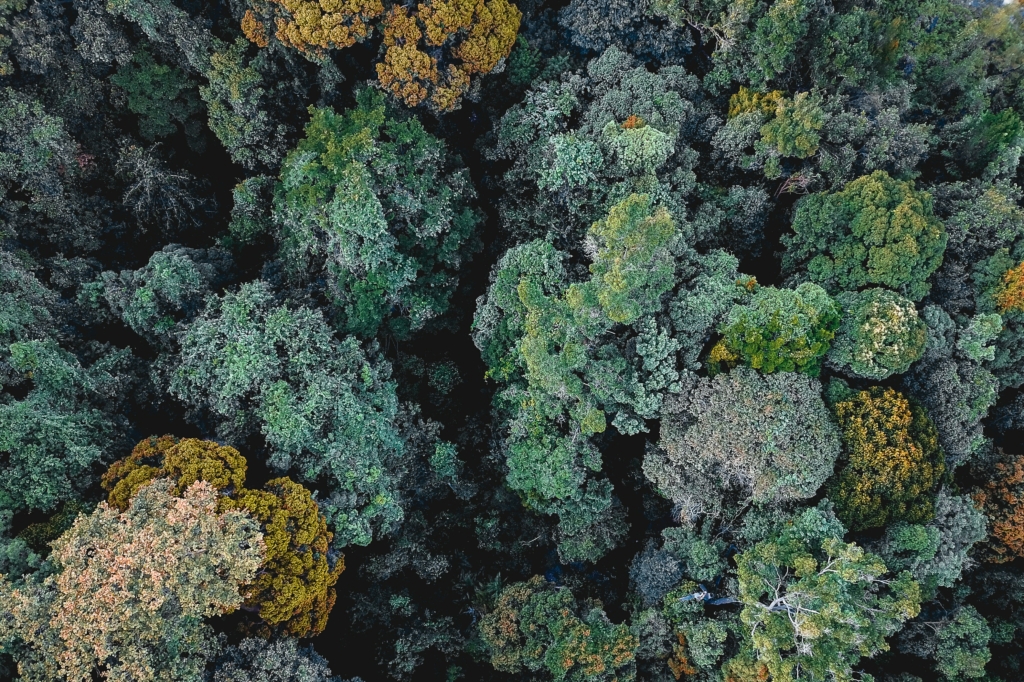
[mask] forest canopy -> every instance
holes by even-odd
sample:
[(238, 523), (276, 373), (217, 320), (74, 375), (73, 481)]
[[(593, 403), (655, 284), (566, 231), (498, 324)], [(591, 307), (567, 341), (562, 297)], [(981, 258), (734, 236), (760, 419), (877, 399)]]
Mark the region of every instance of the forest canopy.
[(1024, 672), (1024, 0), (416, 0), (0, 0), (0, 681), (40, 682), (1018, 682)]

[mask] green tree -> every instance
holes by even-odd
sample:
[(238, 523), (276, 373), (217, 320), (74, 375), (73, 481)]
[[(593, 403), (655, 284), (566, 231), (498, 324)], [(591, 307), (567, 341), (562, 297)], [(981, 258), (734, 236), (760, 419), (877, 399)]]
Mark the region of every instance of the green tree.
[(734, 306), (726, 318), (721, 329), (724, 347), (734, 353), (748, 365), (765, 373), (780, 371), (799, 371), (816, 377), (820, 371), (820, 365), (840, 324), (840, 309), (822, 288), (806, 281), (795, 289), (779, 289), (772, 287), (758, 287), (748, 303)]
[(340, 324), (346, 331), (372, 337), (383, 324), (401, 338), (423, 327), (427, 321), (444, 313), (458, 280), (456, 272), (473, 248), (474, 231), (481, 217), (469, 204), (475, 195), (467, 174), (453, 162), (443, 142), (429, 134), (415, 118), (388, 116), (381, 93), (366, 87), (357, 94), (357, 107), (339, 114), (327, 108), (314, 110), (299, 145), (285, 159), (272, 215), (280, 230), (283, 258), (295, 275), (305, 279), (322, 271), (328, 277)]
[(724, 508), (741, 507), (749, 501), (766, 505), (812, 497), (831, 474), (840, 452), (840, 434), (821, 396), (820, 384), (810, 378), (789, 372), (764, 376), (744, 366), (726, 374), (700, 379), (686, 395), (669, 398), (663, 410), (658, 448), (647, 450), (643, 470), (661, 493), (693, 514), (705, 512), (720, 514)]
[(151, 141), (173, 135), (179, 125), (188, 135), (193, 145), (201, 130), (194, 118), (201, 108), (195, 84), (180, 70), (172, 66), (158, 63), (144, 46), (135, 53), (130, 63), (123, 65), (110, 78), (111, 82), (123, 90), (127, 95), (129, 111), (139, 116), (139, 132), (144, 139)]
[(60, 502), (77, 498), (96, 481), (96, 465), (104, 461), (110, 448), (118, 443), (123, 424), (114, 416), (121, 406), (117, 398), (128, 389), (125, 373), (132, 354), (126, 350), (111, 352), (85, 368), (78, 359), (51, 340), (13, 343), (10, 347), (12, 369), (32, 379), (31, 387), (21, 400), (5, 395), (0, 400), (0, 453), (4, 453), (5, 474), (0, 479), (0, 509), (52, 511)]
[(924, 352), (927, 336), (927, 328), (913, 303), (892, 291), (880, 288), (872, 288), (857, 292), (844, 292), (835, 297), (843, 312), (842, 322), (828, 356), (829, 363), (841, 370), (848, 371), (855, 376), (876, 380), (905, 372)]
[(870, 175), (855, 179), (838, 192), (811, 195), (801, 200), (797, 206), (792, 225), (793, 235), (784, 235), (783, 271), (816, 282), (831, 291), (854, 290), (873, 285), (886, 286), (917, 302), (931, 290), (928, 279), (941, 263), (947, 240), (944, 226), (933, 214), (931, 198), (927, 193), (914, 190), (911, 183), (892, 179), (883, 171), (876, 171)]
[(557, 681), (588, 682), (635, 679), (635, 651), (639, 643), (626, 626), (611, 624), (597, 602), (579, 606), (569, 589), (556, 587), (538, 575), (528, 581), (513, 584), (502, 590), (493, 609), (480, 621), (478, 628), (493, 666), (497, 671), (513, 673), (523, 671), (543, 674), (544, 678)]
[(278, 304), (269, 286), (263, 281), (243, 285), (238, 292), (210, 298), (205, 312), (180, 333), (181, 350), (170, 373), (170, 391), (187, 405), (212, 417), (226, 440), (239, 440), (249, 433), (262, 433), (270, 450), (269, 465), (279, 470), (295, 469), (302, 480), (329, 480), (329, 496), (322, 501), (339, 545), (368, 544), (376, 531), (385, 532), (401, 519), (402, 513), (393, 477), (402, 445), (393, 423), (398, 408), (388, 364), (367, 354), (353, 337), (336, 340), (319, 311)]
[(890, 577), (882, 560), (853, 543), (842, 541), (845, 529), (825, 506), (803, 511), (778, 534), (736, 555), (739, 596), (743, 606), (740, 617), (747, 630), (747, 644), (776, 681), (851, 679), (853, 666), (863, 657), (889, 649), (885, 639), (899, 629), (902, 623), (918, 614), (920, 607), (919, 587), (907, 571)]
[(157, 482), (140, 490), (125, 514), (103, 503), (92, 515), (83, 516), (53, 545), (53, 574), (41, 581), (31, 580), (17, 587), (0, 582), (0, 602), (5, 616), (0, 620), (0, 639), (6, 651), (14, 653), (22, 680), (86, 682), (98, 674), (109, 680), (201, 680), (206, 663), (216, 651), (211, 629), (202, 619), (236, 610), (242, 603), (240, 587), (253, 579), (266, 551), (256, 523), (241, 511), (217, 512), (217, 493), (208, 483), (196, 482), (179, 497), (171, 494), (169, 482)]

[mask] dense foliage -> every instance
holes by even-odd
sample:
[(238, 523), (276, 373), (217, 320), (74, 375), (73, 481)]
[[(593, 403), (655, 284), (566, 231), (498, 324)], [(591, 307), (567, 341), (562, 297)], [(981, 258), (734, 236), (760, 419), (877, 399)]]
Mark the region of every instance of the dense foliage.
[(0, 0), (0, 681), (523, 682), (1015, 682), (1024, 678), (1024, 92), (1023, 0), (422, 0)]

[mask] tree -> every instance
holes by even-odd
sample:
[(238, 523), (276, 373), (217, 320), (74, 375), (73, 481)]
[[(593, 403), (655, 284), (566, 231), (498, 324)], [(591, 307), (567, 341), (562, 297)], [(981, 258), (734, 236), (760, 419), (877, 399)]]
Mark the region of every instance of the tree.
[(333, 536), (327, 529), (326, 520), (308, 490), (285, 477), (270, 480), (261, 491), (242, 490), (237, 493), (236, 508), (247, 512), (261, 524), (266, 545), (266, 558), (255, 580), (243, 589), (246, 607), (256, 609), (260, 617), (268, 626), (256, 629), (298, 637), (307, 637), (321, 633), (324, 629), (336, 598), (334, 586), (345, 567), (345, 562), (329, 550)]
[(820, 370), (820, 364), (840, 323), (840, 309), (822, 288), (806, 281), (794, 290), (762, 287), (756, 289), (749, 303), (733, 306), (722, 326), (723, 345), (752, 367), (766, 373), (778, 371), (799, 371), (816, 377)]
[(698, 184), (694, 168), (700, 156), (688, 145), (689, 132), (707, 126), (714, 129), (713, 111), (701, 98), (699, 81), (680, 66), (667, 66), (653, 72), (613, 45), (587, 64), (585, 73), (568, 73), (534, 82), (523, 101), (509, 108), (497, 124), (484, 152), (489, 161), (510, 163), (502, 176), (503, 195), (499, 203), (503, 234), (511, 246), (539, 238), (549, 239), (556, 248), (584, 258), (582, 237), (593, 223), (607, 215), (608, 209), (632, 193), (645, 194), (675, 217), (679, 231), (688, 238), (689, 227), (682, 222), (688, 207), (686, 200)]
[(938, 485), (945, 471), (944, 456), (934, 427), (922, 408), (891, 388), (874, 387), (837, 402), (833, 407), (843, 439), (844, 453), (826, 493), (835, 504), (838, 517), (852, 530), (880, 527), (894, 521), (925, 522), (934, 517), (934, 502)]
[(820, 142), (820, 132), (825, 123), (825, 116), (818, 99), (807, 93), (798, 93), (792, 99), (778, 98), (773, 117), (761, 129), (761, 142), (781, 156), (807, 158), (816, 153)]
[(985, 676), (985, 666), (991, 659), (991, 653), (988, 646), (991, 635), (991, 630), (985, 618), (981, 616), (974, 607), (967, 605), (959, 609), (954, 618), (938, 632), (935, 656), (937, 671), (948, 679), (952, 680), (980, 678)]
[(983, 451), (988, 443), (982, 422), (998, 398), (999, 381), (986, 366), (995, 357), (997, 338), (1003, 327), (998, 314), (981, 314), (957, 324), (943, 309), (929, 305), (924, 308), (922, 316), (928, 327), (927, 342), (923, 357), (904, 378), (903, 382), (909, 394), (923, 406), (934, 423), (949, 466), (955, 466)]
[(337, 678), (332, 676), (326, 660), (315, 652), (311, 646), (301, 648), (295, 638), (283, 638), (270, 641), (260, 638), (245, 638), (238, 645), (225, 648), (218, 657), (211, 682), (336, 682)]
[[(588, 480), (587, 470), (600, 471), (600, 454), (588, 437), (606, 431), (608, 414), (614, 414), (613, 425), (624, 434), (647, 430), (642, 419), (655, 418), (663, 394), (674, 389), (678, 378), (672, 354), (679, 348), (651, 317), (661, 306), (660, 299), (672, 285), (674, 268), (670, 250), (676, 238), (675, 225), (668, 213), (645, 195), (631, 195), (611, 208), (606, 219), (593, 223), (590, 233), (595, 245), (590, 278), (562, 289), (560, 255), (541, 244), (525, 245), (492, 278), (491, 294), (479, 302), (476, 342), (490, 357), (501, 356), (491, 375), (500, 371), (507, 385), (495, 398), (508, 417), (507, 461), (509, 485), (535, 510), (560, 515), (560, 555), (565, 561), (595, 560), (611, 548), (625, 529), (618, 504), (607, 481)], [(633, 325), (635, 334), (630, 358), (610, 333), (616, 325)], [(526, 266), (519, 258), (536, 253), (544, 259)]]
[(612, 625), (598, 604), (579, 606), (569, 589), (556, 587), (537, 575), (528, 581), (513, 584), (502, 590), (493, 609), (481, 619), (478, 628), (494, 668), (499, 671), (543, 673), (556, 681), (567, 680), (575, 682), (606, 680), (631, 680), (635, 678), (634, 658), (638, 642), (625, 625)]
[(19, 587), (0, 585), (4, 616), (0, 623), (0, 640), (7, 651), (17, 651), (21, 678), (28, 680), (89, 680), (97, 673), (110, 680), (199, 680), (215, 649), (205, 617), (231, 612), (243, 603), (239, 588), (253, 579), (266, 551), (257, 524), (244, 513), (236, 511), (217, 512), (217, 494), (213, 487), (203, 481), (191, 485), (180, 498), (171, 494), (169, 482), (157, 482), (142, 489), (124, 514), (103, 503), (90, 516), (82, 516), (53, 546), (54, 573), (41, 581), (32, 580)]
[(156, 479), (169, 478), (173, 483), (172, 494), (180, 495), (198, 480), (208, 483), (222, 496), (218, 501), (218, 508), (244, 511), (257, 522), (264, 539), (265, 555), (256, 578), (242, 589), (245, 610), (257, 613), (261, 621), (250, 628), (264, 635), (279, 634), (300, 637), (316, 635), (323, 631), (336, 597), (334, 586), (345, 567), (344, 561), (330, 546), (333, 536), (327, 529), (327, 522), (309, 491), (286, 477), (271, 480), (259, 491), (244, 488), (247, 460), (234, 448), (196, 439), (180, 439), (164, 436), (147, 438), (137, 445), (129, 457), (114, 463), (103, 477), (103, 485), (109, 492), (108, 503), (115, 508), (126, 509), (138, 491)]
[(843, 292), (835, 298), (843, 311), (843, 319), (828, 357), (829, 363), (858, 377), (879, 380), (907, 371), (923, 354), (927, 338), (927, 328), (912, 302), (889, 290), (880, 288), (872, 288), (857, 292)]
[(840, 192), (815, 194), (801, 200), (797, 205), (792, 224), (793, 234), (784, 236), (783, 271), (820, 284), (830, 291), (855, 290), (872, 285), (889, 287), (915, 301), (924, 297), (930, 289), (927, 279), (941, 264), (947, 238), (943, 225), (933, 214), (932, 203), (929, 194), (914, 190), (911, 183), (893, 179), (882, 170), (849, 182)]
[(514, 44), (522, 15), (516, 7), (505, 0), (433, 0), (412, 10), (402, 5), (372, 0), (351, 0), (346, 3), (325, 6), (306, 0), (253, 0), (242, 21), (242, 28), (249, 41), (266, 48), (270, 40), (267, 24), (276, 25), (277, 30), (273, 37), (282, 44), (296, 48), (315, 59), (322, 59), (328, 49), (343, 49), (365, 40), (375, 28), (383, 35), (383, 59), (375, 65), (380, 86), (411, 107), (427, 102), (434, 111), (443, 112), (454, 110), (469, 87), (472, 75), (491, 73), (509, 54)]
[(969, 495), (954, 495), (944, 488), (939, 493), (935, 503), (935, 517), (926, 525), (910, 524), (898, 522), (887, 527), (885, 535), (877, 551), (891, 570), (909, 570), (921, 586), (923, 597), (933, 598), (938, 587), (953, 587), (964, 571), (972, 566), (972, 560), (967, 556), (975, 544), (987, 537), (987, 522), (984, 513), (975, 507)]
[(198, 89), (207, 106), (208, 125), (227, 150), (234, 161), (251, 170), (278, 167), (287, 150), (286, 138), (292, 131), (286, 124), (276, 121), (271, 114), (274, 110), (274, 103), (282, 94), (273, 79), (268, 79), (263, 72), (267, 69), (267, 59), (262, 52), (250, 60), (246, 55), (248, 44), (240, 37), (232, 44), (217, 43), (208, 58), (208, 63), (203, 70), (208, 82)]
[(852, 668), (860, 658), (889, 649), (885, 639), (899, 629), (902, 623), (918, 614), (920, 607), (919, 587), (907, 571), (890, 578), (882, 560), (853, 543), (843, 543), (844, 528), (824, 506), (805, 510), (775, 537), (762, 541), (736, 556), (739, 597), (743, 607), (740, 617), (749, 634), (747, 641), (758, 661), (765, 665), (773, 680), (788, 681), (807, 679), (851, 679)]
[(840, 451), (839, 433), (821, 396), (820, 384), (804, 376), (790, 373), (764, 375), (740, 366), (729, 373), (699, 380), (686, 395), (669, 398), (663, 411), (659, 446), (648, 450), (644, 462), (644, 472), (661, 493), (694, 514), (705, 512), (715, 514), (750, 501), (764, 506), (812, 497), (829, 477)]
[(96, 480), (96, 466), (106, 460), (109, 449), (117, 445), (122, 435), (123, 417), (118, 415), (122, 406), (118, 397), (130, 395), (130, 377), (126, 373), (132, 355), (126, 350), (109, 352), (87, 367), (83, 367), (78, 358), (61, 348), (53, 340), (11, 343), (11, 368), (33, 381), (22, 399), (5, 396), (0, 400), (0, 453), (4, 453), (5, 476), (0, 477), (0, 509), (52, 511), (59, 503), (78, 497)]
[(56, 295), (39, 282), (35, 275), (12, 253), (0, 250), (0, 385), (17, 385), (23, 374), (10, 365), (10, 344), (42, 337), (52, 326), (52, 310), (56, 303)]
[(278, 226), (284, 262), (298, 280), (323, 273), (328, 279), (343, 329), (370, 337), (385, 323), (400, 338), (422, 328), (429, 320), (444, 313), (458, 280), (455, 274), (473, 248), (480, 214), (469, 205), (475, 195), (467, 174), (451, 160), (443, 142), (427, 133), (415, 118), (389, 116), (382, 94), (368, 87), (357, 94), (357, 107), (339, 114), (330, 109), (314, 109), (304, 137), (285, 160), (276, 192), (273, 218)]
[(134, 331), (156, 345), (167, 344), (184, 323), (189, 321), (201, 311), (206, 296), (230, 274), (232, 263), (228, 253), (219, 249), (199, 250), (172, 244), (153, 254), (145, 266), (137, 270), (127, 270), (116, 273), (108, 271), (102, 274), (102, 294), (113, 311)]
[(390, 367), (364, 351), (353, 337), (336, 340), (319, 311), (277, 304), (269, 286), (261, 281), (243, 285), (238, 292), (209, 298), (205, 311), (180, 334), (181, 351), (170, 374), (170, 391), (187, 405), (212, 417), (225, 439), (235, 440), (255, 432), (263, 433), (270, 451), (269, 464), (279, 471), (294, 467), (301, 480), (315, 480), (322, 476), (330, 482), (329, 495), (322, 503), (339, 545), (368, 544), (376, 532), (385, 532), (401, 519), (402, 513), (392, 481), (402, 445), (393, 425), (397, 407), (394, 384), (388, 380)]
[(1024, 554), (1024, 455), (1014, 455), (998, 450), (998, 456), (987, 472), (983, 483), (973, 491), (974, 502), (984, 511), (990, 522), (990, 535), (982, 545), (982, 555), (987, 562), (1004, 563)]
[(179, 69), (156, 61), (150, 51), (143, 47), (134, 54), (131, 62), (123, 65), (109, 79), (127, 94), (129, 111), (139, 116), (139, 132), (144, 139), (151, 141), (172, 135), (181, 126), (188, 136), (192, 144), (196, 145), (201, 129), (194, 118), (201, 108), (195, 84)]

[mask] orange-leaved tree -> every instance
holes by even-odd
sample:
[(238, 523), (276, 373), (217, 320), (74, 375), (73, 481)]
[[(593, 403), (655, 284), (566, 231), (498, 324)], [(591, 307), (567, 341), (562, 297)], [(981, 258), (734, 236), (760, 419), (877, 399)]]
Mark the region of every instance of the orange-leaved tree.
[(995, 292), (995, 297), (998, 310), (1001, 313), (1012, 311), (1024, 312), (1024, 262), (1021, 263), (1005, 272), (999, 285)]
[(982, 509), (990, 520), (990, 537), (979, 547), (985, 560), (994, 563), (1005, 563), (1017, 557), (1024, 557), (1024, 455), (1011, 455), (999, 450), (999, 458), (988, 472), (988, 480), (974, 490), (973, 496), (976, 505)]
[(344, 568), (344, 558), (329, 549), (334, 535), (328, 531), (325, 518), (307, 489), (285, 477), (272, 480), (260, 491), (245, 488), (246, 460), (235, 448), (197, 439), (178, 439), (171, 436), (149, 437), (139, 443), (129, 456), (112, 464), (102, 480), (102, 485), (109, 492), (108, 505), (121, 510), (127, 509), (139, 490), (158, 479), (170, 479), (173, 494), (181, 495), (194, 482), (203, 481), (218, 491), (218, 509), (245, 511), (258, 522), (266, 545), (266, 554), (255, 580), (243, 590), (243, 610), (259, 615), (259, 622), (251, 624), (250, 630), (268, 636), (272, 633), (300, 637), (313, 636), (323, 631), (336, 598), (334, 586)]
[(397, 3), (384, 3), (380, 0), (250, 0), (251, 7), (242, 20), (243, 33), (257, 46), (266, 47), (270, 41), (269, 23), (276, 28), (273, 35), (280, 43), (320, 58), (330, 49), (343, 49), (369, 38), (375, 28), (382, 36), (382, 60), (375, 65), (380, 86), (410, 106), (424, 104), (439, 112), (454, 110), (469, 88), (472, 76), (490, 73), (509, 55), (515, 42), (522, 14), (509, 0), (432, 0), (413, 7)]

